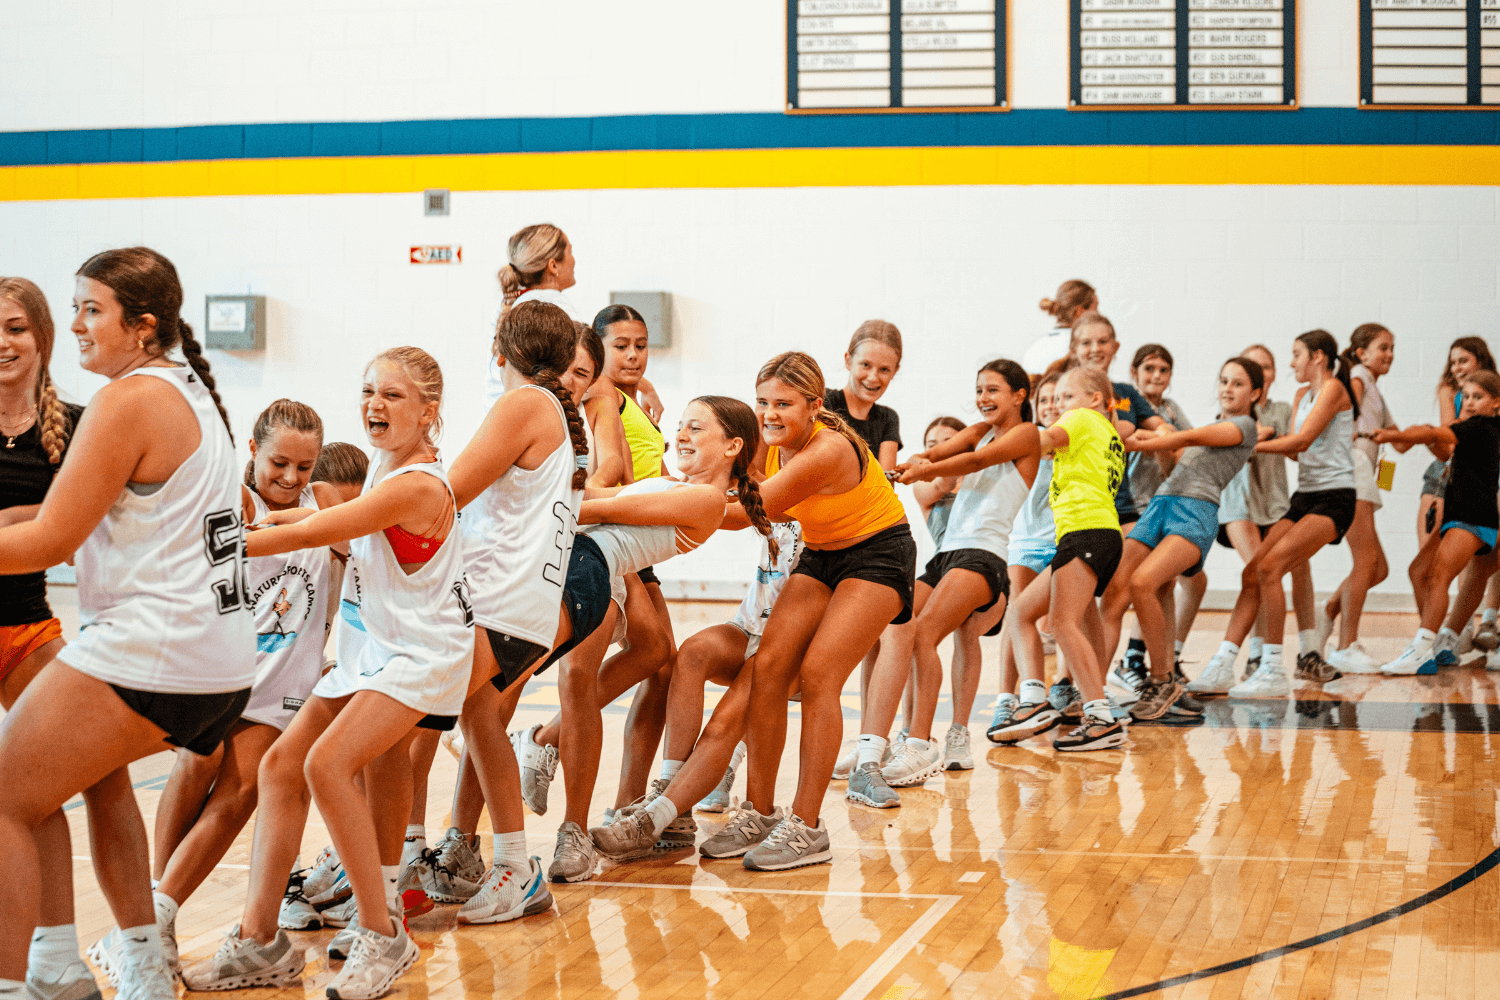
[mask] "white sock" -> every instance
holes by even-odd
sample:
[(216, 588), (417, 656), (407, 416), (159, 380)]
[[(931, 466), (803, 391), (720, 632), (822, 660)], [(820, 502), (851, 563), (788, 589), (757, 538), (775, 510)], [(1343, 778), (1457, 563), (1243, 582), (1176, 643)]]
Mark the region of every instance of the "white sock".
[(168, 924), (174, 920), (179, 910), (179, 903), (168, 895), (158, 891), (153, 891), (153, 903), (160, 923), (164, 919)]
[(1019, 700), (1017, 695), (1010, 692), (1002, 692), (997, 699), (997, 703), (1009, 702), (1013, 705), (1018, 703)]
[(1279, 644), (1274, 645), (1268, 643), (1263, 645), (1262, 667), (1269, 669), (1274, 666), (1275, 669), (1281, 669), (1283, 662), (1283, 646)]
[(734, 749), (729, 767), (730, 771), (736, 771), (742, 764), (747, 754), (747, 745), (741, 740)]
[(159, 960), (162, 953), (162, 942), (157, 924), (153, 921), (149, 924), (121, 930), (121, 944), (123, 964), (126, 968), (140, 968), (146, 963), (149, 957), (154, 955)]
[(1261, 658), (1263, 650), (1263, 640), (1258, 636), (1252, 636), (1248, 642), (1247, 647), (1247, 654), (1249, 659), (1253, 660), (1257, 660)]
[(503, 861), (514, 867), (523, 868), (527, 866), (528, 858), (524, 831), (493, 834), (493, 856), (495, 862)]
[(1500, 609), (1492, 608), (1485, 608), (1482, 613), (1481, 622), (1495, 625), (1497, 618), (1497, 613)]
[(1174, 651), (1176, 656), (1180, 658), (1184, 648), (1184, 642), (1180, 640), (1174, 640)]
[(1083, 707), (1084, 714), (1092, 719), (1113, 724), (1114, 720), (1111, 707), (1107, 698), (1086, 702)]
[(1298, 631), (1299, 647), (1299, 655), (1314, 651), (1316, 651), (1316, 629)]
[(1215, 655), (1215, 658), (1225, 660), (1231, 663), (1237, 658), (1240, 650), (1236, 644), (1226, 640), (1221, 642), (1219, 649)]
[(401, 865), (382, 865), (381, 870), (385, 883), (387, 904), (392, 908), (401, 908), (401, 903), (398, 887)]
[(856, 767), (860, 767), (867, 763), (880, 764), (887, 745), (887, 740), (879, 736), (870, 734), (863, 734), (858, 738)]
[(660, 775), (660, 779), (670, 782), (680, 771), (683, 766), (684, 761), (670, 760), (663, 759)]
[(70, 965), (80, 960), (80, 948), (75, 924), (36, 927), (31, 940), (28, 955), (27, 967), (49, 982)]
[(1028, 679), (1022, 681), (1020, 686), (1019, 699), (1022, 704), (1038, 704), (1047, 701), (1047, 689), (1043, 681)]
[(405, 839), (406, 843), (419, 842), (425, 849), (426, 845), (426, 841), (425, 826), (413, 824), (408, 826), (406, 830)]
[(151, 881), (151, 887), (154, 892), (159, 886), (161, 880), (153, 878)]
[(1416, 642), (1423, 644), (1430, 644), (1437, 638), (1436, 633), (1424, 628), (1418, 628), (1416, 635)]
[(650, 802), (646, 809), (654, 824), (654, 833), (659, 836), (665, 829), (677, 816), (679, 811), (675, 804), (663, 794)]

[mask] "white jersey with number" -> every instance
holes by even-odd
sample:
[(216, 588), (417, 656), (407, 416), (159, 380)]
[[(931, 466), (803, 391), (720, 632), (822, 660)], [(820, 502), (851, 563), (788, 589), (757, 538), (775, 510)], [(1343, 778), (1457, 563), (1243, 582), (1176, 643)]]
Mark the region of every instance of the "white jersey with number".
[[(328, 631), (329, 549), (322, 545), (275, 555), (247, 559), (248, 589), (256, 631), (257, 676), (243, 718), (285, 730), (322, 675), (324, 647)], [(270, 513), (265, 501), (251, 490), (251, 497), (255, 508), (254, 523), (259, 523)], [(318, 503), (310, 486), (299, 497), (298, 506), (317, 510)]]
[[(312, 693), (332, 700), (364, 691), (377, 691), (410, 708), (432, 715), (457, 716), (466, 697), (473, 650), (473, 619), (464, 578), (462, 533), (456, 523), (431, 559), (409, 575), (401, 568), (383, 530), (351, 540), (341, 596), (337, 638), (337, 666), (323, 677)], [(436, 462), (403, 466), (381, 477), (380, 482), (404, 474), (434, 475), (452, 493), (444, 469)], [(377, 463), (372, 462), (364, 485), (364, 493), (376, 487)]]
[(770, 555), (769, 540), (764, 540), (755, 579), (731, 622), (750, 636), (760, 636), (777, 598), (796, 565), (803, 547), (800, 526), (797, 521), (772, 523), (772, 536), (779, 544), (778, 557), (773, 561)]
[(60, 660), (78, 671), (123, 688), (160, 693), (213, 694), (249, 689), (256, 676), (254, 624), (245, 590), (239, 466), (232, 443), (212, 397), (190, 367), (141, 367), (123, 376), (157, 378), (177, 388), (191, 408), (201, 433), (199, 445), (159, 488), (126, 487), (80, 548), (76, 557), (81, 633), (58, 654)]
[(465, 568), (477, 625), (550, 648), (558, 630), (564, 582), (576, 528), (582, 493), (571, 488), (577, 464), (563, 408), (554, 393), (532, 384), (513, 391), (533, 390), (547, 396), (563, 429), (563, 441), (534, 471), (512, 465), (464, 509), (460, 521), (464, 544)]

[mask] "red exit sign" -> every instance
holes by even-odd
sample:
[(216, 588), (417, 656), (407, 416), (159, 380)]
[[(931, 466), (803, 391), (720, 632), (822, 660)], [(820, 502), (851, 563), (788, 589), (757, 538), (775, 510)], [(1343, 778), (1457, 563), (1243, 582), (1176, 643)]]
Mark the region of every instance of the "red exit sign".
[(457, 264), (462, 262), (462, 247), (457, 245), (439, 245), (437, 246), (411, 246), (410, 251), (410, 264)]

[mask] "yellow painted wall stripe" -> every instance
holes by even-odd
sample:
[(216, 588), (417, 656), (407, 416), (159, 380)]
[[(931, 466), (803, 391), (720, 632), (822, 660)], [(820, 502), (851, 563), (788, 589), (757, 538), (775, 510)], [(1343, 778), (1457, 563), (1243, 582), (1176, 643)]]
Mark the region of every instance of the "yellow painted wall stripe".
[(408, 192), (436, 186), (458, 191), (948, 185), (1137, 184), (1500, 185), (1500, 147), (1358, 145), (1256, 146), (1157, 146), (844, 148), (585, 152), (261, 159), (0, 167), (0, 201), (124, 198)]

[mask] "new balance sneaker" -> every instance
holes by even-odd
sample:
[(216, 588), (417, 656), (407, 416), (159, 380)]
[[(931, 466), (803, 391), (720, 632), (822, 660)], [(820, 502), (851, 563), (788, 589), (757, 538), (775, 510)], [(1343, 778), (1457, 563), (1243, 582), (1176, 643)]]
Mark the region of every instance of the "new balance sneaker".
[(855, 767), (857, 762), (857, 739), (846, 739), (842, 744), (839, 755), (832, 774), (833, 780), (847, 780)]
[(1494, 621), (1482, 620), (1473, 635), (1473, 645), (1477, 648), (1490, 653), (1500, 648), (1500, 629)]
[(732, 765), (726, 771), (718, 786), (695, 805), (695, 810), (713, 813), (723, 813), (734, 805), (731, 792), (735, 776), (735, 770)]
[(1291, 694), (1291, 686), (1281, 664), (1264, 659), (1254, 673), (1228, 691), (1229, 697), (1284, 697)]
[(1235, 683), (1233, 660), (1216, 653), (1196, 678), (1186, 685), (1187, 691), (1194, 694), (1226, 694)]
[(846, 795), (847, 800), (875, 808), (894, 808), (900, 805), (900, 795), (892, 789), (886, 780), (879, 765), (871, 761), (861, 765), (850, 775)]
[(523, 870), (503, 861), (496, 863), (487, 874), (478, 891), (459, 911), (457, 919), (460, 924), (485, 924), (511, 921), (520, 917), (539, 913), (551, 908), (554, 900), (540, 866), (539, 858), (532, 856)]
[(71, 962), (54, 978), (47, 978), (28, 968), (25, 983), (26, 988), (23, 996), (17, 996), (14, 1000), (102, 1000), (102, 996), (92, 973), (82, 961)]
[(325, 989), (329, 1000), (374, 1000), (385, 995), (397, 979), (414, 965), (419, 955), (419, 949), (399, 924), (393, 937), (385, 937), (369, 930), (359, 929), (354, 932), (346, 961), (343, 967)]
[(559, 758), (556, 747), (536, 744), (534, 737), (542, 725), (538, 724), (527, 729), (519, 730), (511, 734), (511, 740), (521, 772), (522, 797), (525, 804), (536, 815), (545, 815), (548, 807), (548, 794), (551, 782), (555, 776)]
[[(690, 810), (674, 818), (662, 832), (657, 843), (664, 849), (692, 848), (696, 843), (698, 831), (697, 823)], [(666, 792), (670, 779), (658, 778), (651, 781), (643, 805), (649, 803)]]
[(1297, 679), (1317, 683), (1324, 683), (1338, 679), (1341, 675), (1339, 671), (1326, 662), (1318, 651), (1309, 651), (1299, 655), (1297, 661), (1294, 674)]
[(655, 851), (658, 841), (654, 820), (649, 811), (640, 805), (633, 804), (620, 810), (612, 824), (591, 828), (589, 834), (600, 853), (614, 861), (622, 862), (648, 856)]
[(821, 819), (816, 827), (810, 827), (793, 814), (782, 819), (766, 838), (744, 855), (742, 863), (746, 869), (761, 871), (778, 871), (832, 861), (832, 856), (826, 827)]
[(124, 962), (120, 972), (120, 982), (115, 1000), (177, 1000), (175, 977), (160, 952), (147, 953), (138, 960)]
[(1048, 703), (1065, 719), (1077, 719), (1083, 716), (1083, 702), (1081, 693), (1069, 677), (1063, 677), (1050, 686), (1048, 693)]
[(1016, 707), (1011, 724), (991, 734), (990, 739), (994, 742), (1004, 745), (1013, 744), (1045, 732), (1060, 723), (1063, 717), (1060, 711), (1048, 703), (1021, 704)]
[(1086, 715), (1081, 724), (1055, 739), (1053, 745), (1056, 750), (1066, 752), (1099, 750), (1120, 747), (1126, 742), (1126, 731), (1123, 724), (1112, 719), (1106, 722)]
[(1406, 648), (1400, 656), (1382, 666), (1382, 673), (1388, 675), (1431, 675), (1437, 673), (1437, 663), (1433, 653), (1433, 640), (1421, 641), (1414, 639)]
[(321, 915), (308, 898), (305, 892), (307, 869), (291, 872), (288, 883), (278, 914), (278, 928), (290, 930), (310, 930), (320, 928), (323, 924)]
[(1001, 731), (1013, 724), (1018, 702), (1014, 697), (1002, 697), (997, 701), (991, 723), (986, 732), (986, 737), (993, 743), (1003, 742), (996, 737)]
[(925, 741), (925, 749), (908, 740), (902, 740), (893, 750), (890, 762), (882, 767), (881, 773), (887, 784), (895, 788), (921, 785), (929, 778), (942, 772), (942, 750), (931, 740)]
[(1140, 697), (1143, 686), (1150, 677), (1144, 659), (1128, 655), (1115, 663), (1108, 675), (1107, 680), (1114, 685), (1124, 695), (1120, 699), (1121, 704), (1127, 707)]
[(726, 813), (726, 821), (722, 827), (699, 846), (701, 856), (714, 859), (739, 857), (763, 841), (783, 818), (783, 812), (778, 806), (771, 814), (762, 815), (746, 802)]
[(1138, 720), (1151, 720), (1159, 718), (1167, 713), (1173, 703), (1182, 693), (1181, 686), (1172, 675), (1159, 679), (1147, 675), (1144, 681), (1137, 690), (1138, 698), (1130, 710), (1131, 716)]
[(1346, 648), (1334, 650), (1327, 655), (1327, 663), (1342, 674), (1377, 674), (1381, 672), (1381, 664), (1370, 656), (1360, 642), (1356, 641)]
[(951, 725), (946, 735), (943, 756), (943, 770), (969, 770), (974, 768), (970, 733), (967, 726)]
[(239, 937), (239, 926), (235, 925), (221, 943), (214, 956), (184, 969), (182, 979), (189, 991), (219, 991), (258, 987), (286, 987), (297, 981), (302, 975), (305, 964), (301, 949), (295, 947), (284, 931), (278, 930), (276, 938), (268, 945)]
[(599, 854), (588, 834), (575, 822), (565, 821), (560, 827), (557, 835), (554, 858), (549, 867), (548, 876), (552, 882), (581, 882), (592, 878), (599, 863)]

